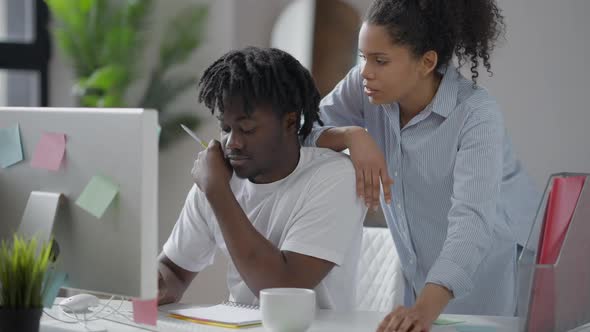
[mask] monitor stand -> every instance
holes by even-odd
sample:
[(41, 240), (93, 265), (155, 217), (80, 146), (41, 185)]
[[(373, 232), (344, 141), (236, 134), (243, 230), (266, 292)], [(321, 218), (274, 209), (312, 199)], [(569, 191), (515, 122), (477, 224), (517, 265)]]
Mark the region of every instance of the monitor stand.
[(39, 243), (46, 243), (50, 240), (60, 199), (63, 195), (60, 193), (33, 191), (30, 195), (17, 233), (30, 239), (31, 237), (36, 236)]

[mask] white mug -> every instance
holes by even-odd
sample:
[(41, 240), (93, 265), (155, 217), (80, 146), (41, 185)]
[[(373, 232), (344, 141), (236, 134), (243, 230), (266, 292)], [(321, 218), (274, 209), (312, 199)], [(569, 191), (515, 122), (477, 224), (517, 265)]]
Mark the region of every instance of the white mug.
[(260, 308), (262, 315), (262, 323), (266, 330), (273, 332), (304, 332), (309, 328), (315, 317), (316, 305), (316, 296), (314, 291), (310, 289), (294, 288), (272, 288), (260, 290)]

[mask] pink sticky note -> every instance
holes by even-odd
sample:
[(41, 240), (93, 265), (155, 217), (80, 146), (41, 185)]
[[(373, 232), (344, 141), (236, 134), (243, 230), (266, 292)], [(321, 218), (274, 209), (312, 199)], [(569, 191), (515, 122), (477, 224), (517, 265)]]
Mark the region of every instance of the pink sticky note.
[(58, 171), (62, 163), (65, 152), (66, 138), (64, 133), (44, 133), (41, 138), (36, 147), (34, 153), (31, 163), (31, 166), (35, 168), (47, 169), (53, 171)]
[(157, 325), (157, 319), (158, 315), (157, 306), (157, 299), (144, 300), (132, 299), (133, 309), (133, 317), (135, 322), (139, 324), (145, 324), (155, 326)]

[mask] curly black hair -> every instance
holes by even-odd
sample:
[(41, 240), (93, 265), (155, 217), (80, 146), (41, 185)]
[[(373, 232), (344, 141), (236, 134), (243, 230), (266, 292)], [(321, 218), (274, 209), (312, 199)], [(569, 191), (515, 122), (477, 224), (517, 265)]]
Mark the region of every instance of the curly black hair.
[(488, 73), (492, 75), (490, 60), (490, 55), (498, 39), (503, 33), (505, 29), (504, 18), (495, 0), (375, 0), (367, 12), (364, 22), (385, 27), (394, 43), (409, 46), (415, 56), (420, 56), (431, 50), (435, 51), (438, 56), (437, 70), (446, 65), (451, 61), (453, 54), (457, 57), (460, 67), (468, 61), (471, 65), (472, 80), (475, 85), (479, 76), (478, 69), (481, 60)]
[(198, 102), (205, 104), (213, 114), (217, 109), (220, 113), (224, 113), (224, 99), (237, 97), (243, 100), (246, 114), (252, 112), (252, 106), (261, 103), (269, 103), (274, 111), (281, 115), (291, 112), (298, 112), (297, 130), (301, 139), (305, 139), (311, 131), (315, 122), (323, 126), (319, 113), (320, 94), (309, 71), (301, 65), (299, 61), (289, 54), (278, 49), (268, 48), (247, 47), (243, 49), (228, 52), (206, 69), (198, 84), (199, 88)]

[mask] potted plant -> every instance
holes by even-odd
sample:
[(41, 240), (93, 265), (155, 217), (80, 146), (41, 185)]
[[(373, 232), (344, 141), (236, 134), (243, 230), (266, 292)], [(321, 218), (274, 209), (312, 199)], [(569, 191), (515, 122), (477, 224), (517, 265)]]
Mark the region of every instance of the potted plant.
[[(194, 52), (202, 42), (208, 9), (206, 5), (197, 4), (188, 6), (179, 11), (171, 20), (165, 23), (164, 36), (158, 46), (156, 64), (147, 68), (142, 60), (147, 58), (146, 44), (154, 42), (155, 33), (148, 28), (151, 13), (154, 8), (153, 0), (86, 0), (82, 1), (60, 0), (45, 0), (54, 22), (51, 27), (54, 40), (59, 48), (69, 59), (72, 64), (77, 82), (73, 88), (78, 105), (84, 107), (138, 107), (158, 110), (161, 128), (159, 145), (164, 146), (183, 134), (179, 124), (184, 124), (195, 130), (200, 121), (192, 110), (174, 109), (173, 102), (184, 93), (196, 87), (197, 78), (195, 73), (179, 72), (177, 65), (183, 64)], [(130, 87), (142, 78), (147, 80), (140, 98), (131, 101), (127, 93)]]
[(0, 331), (38, 332), (43, 308), (43, 299), (48, 287), (47, 277), (53, 265), (51, 243), (41, 245), (39, 249), (37, 239), (26, 239), (15, 234), (11, 242), (3, 240), (0, 249)]

